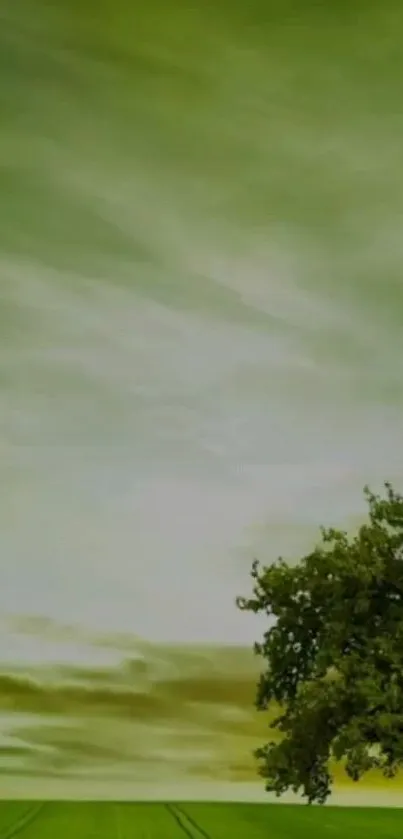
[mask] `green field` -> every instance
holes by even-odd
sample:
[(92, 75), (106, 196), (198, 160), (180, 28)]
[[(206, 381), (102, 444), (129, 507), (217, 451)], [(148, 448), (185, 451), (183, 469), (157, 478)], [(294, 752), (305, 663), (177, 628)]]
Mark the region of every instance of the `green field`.
[(402, 835), (403, 813), (400, 809), (340, 808), (335, 807), (313, 808), (288, 805), (252, 804), (160, 803), (62, 802), (0, 802), (0, 839), (13, 839), (17, 836), (23, 839), (63, 839), (68, 836), (77, 839), (136, 839), (180, 839), (186, 836), (190, 839), (277, 839), (291, 839), (303, 836), (364, 839), (370, 835), (372, 839), (394, 839)]

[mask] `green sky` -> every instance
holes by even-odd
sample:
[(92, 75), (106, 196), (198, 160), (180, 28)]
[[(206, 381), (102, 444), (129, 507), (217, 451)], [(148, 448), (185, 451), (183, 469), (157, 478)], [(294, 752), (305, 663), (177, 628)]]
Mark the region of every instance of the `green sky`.
[[(0, 349), (1, 557), (0, 613), (5, 616), (38, 615), (71, 627), (65, 636), (53, 625), (51, 642), (26, 624), (23, 635), (5, 620), (0, 643), (0, 664), (7, 677), (11, 667), (55, 669), (67, 656), (69, 666), (114, 668), (124, 656), (103, 659), (94, 637), (124, 632), (158, 643), (250, 644), (258, 630), (255, 623), (235, 610), (234, 597), (246, 589), (252, 556), (268, 561), (280, 552), (291, 558), (311, 544), (321, 523), (349, 523), (363, 512), (362, 487), (367, 481), (376, 490), (386, 478), (399, 486), (403, 473), (401, 448), (403, 291), (401, 219), (403, 210), (402, 9), (399, 2), (251, 2), (156, 0), (144, 3), (79, 0), (2, 0), (0, 7)], [(20, 701), (30, 716), (48, 705), (44, 693)], [(0, 683), (0, 700), (6, 717), (17, 687)], [(241, 653), (227, 678), (244, 673)], [(59, 705), (59, 718), (66, 716), (71, 695)], [(20, 748), (38, 748), (27, 733)], [(204, 665), (206, 679), (214, 656), (210, 651)], [(94, 634), (90, 643), (75, 626)]]

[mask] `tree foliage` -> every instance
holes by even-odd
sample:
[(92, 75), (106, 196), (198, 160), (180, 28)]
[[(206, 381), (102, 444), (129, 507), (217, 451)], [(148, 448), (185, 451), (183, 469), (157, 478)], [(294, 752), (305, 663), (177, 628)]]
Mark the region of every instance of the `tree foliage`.
[(403, 764), (403, 498), (386, 482), (384, 497), (376, 496), (366, 487), (364, 492), (369, 508), (368, 520), (351, 539), (344, 531), (321, 528), (322, 542), (294, 566), (287, 565), (281, 557), (270, 567), (261, 567), (256, 560), (252, 566), (253, 593), (251, 598), (237, 598), (239, 609), (267, 615), (269, 626), (261, 643), (255, 644), (255, 652), (263, 658), (265, 668), (259, 682), (256, 701), (257, 709), (265, 710), (272, 703), (280, 706), (280, 712), (269, 726), (282, 734), (280, 738), (257, 749), (260, 775), (266, 779), (266, 789), (280, 795), (289, 789), (302, 793), (309, 803), (324, 803), (331, 790), (330, 760), (343, 760), (347, 774), (356, 782), (370, 769), (379, 768), (386, 777), (393, 777)]

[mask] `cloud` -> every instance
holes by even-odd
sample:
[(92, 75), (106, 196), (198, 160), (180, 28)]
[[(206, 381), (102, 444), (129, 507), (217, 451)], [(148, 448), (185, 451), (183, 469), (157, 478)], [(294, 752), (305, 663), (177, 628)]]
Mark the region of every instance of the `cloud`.
[[(95, 774), (138, 778), (144, 780), (151, 773), (168, 778), (174, 767), (178, 774), (223, 777), (230, 777), (236, 762), (243, 765), (243, 776), (249, 776), (253, 768), (252, 751), (263, 731), (262, 721), (252, 709), (259, 666), (251, 651), (243, 648), (207, 647), (196, 648), (164, 645), (140, 644), (142, 655), (134, 659), (124, 658), (117, 667), (94, 667), (63, 665), (16, 667), (0, 673), (0, 717), (4, 743), (0, 745), (1, 770), (23, 775), (35, 772), (41, 777), (56, 776), (62, 777)], [(34, 625), (49, 634), (49, 623), (37, 621)], [(109, 642), (119, 647), (119, 637)]]

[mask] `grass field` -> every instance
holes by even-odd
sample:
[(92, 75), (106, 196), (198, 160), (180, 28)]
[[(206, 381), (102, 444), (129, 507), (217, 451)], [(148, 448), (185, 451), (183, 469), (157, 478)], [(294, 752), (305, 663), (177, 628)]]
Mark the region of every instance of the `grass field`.
[(81, 839), (170, 839), (236, 839), (288, 839), (311, 835), (318, 837), (366, 839), (395, 839), (403, 834), (403, 810), (381, 808), (314, 808), (285, 805), (256, 804), (156, 803), (17, 802), (0, 802), (0, 839), (63, 839), (70, 837)]

